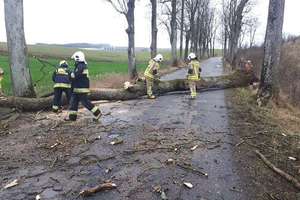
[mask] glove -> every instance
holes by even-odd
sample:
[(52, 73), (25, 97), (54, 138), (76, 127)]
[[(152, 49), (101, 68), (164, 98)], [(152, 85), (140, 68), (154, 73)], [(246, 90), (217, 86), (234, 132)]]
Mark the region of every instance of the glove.
[(73, 78), (74, 80), (75, 76), (74, 72), (73, 71), (71, 74), (71, 78)]
[(189, 68), (188, 71), (189, 76), (190, 75), (193, 74), (193, 69)]
[(199, 67), (199, 73), (203, 72), (202, 71), (201, 67), (200, 69)]
[(155, 69), (153, 71), (153, 75), (157, 75), (158, 71), (159, 70)]

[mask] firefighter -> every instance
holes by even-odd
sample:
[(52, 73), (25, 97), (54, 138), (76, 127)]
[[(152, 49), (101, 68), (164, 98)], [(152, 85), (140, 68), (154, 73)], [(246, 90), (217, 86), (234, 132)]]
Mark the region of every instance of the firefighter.
[(73, 90), (71, 99), (70, 104), (69, 113), (69, 117), (65, 120), (68, 121), (76, 121), (79, 102), (81, 102), (85, 108), (92, 112), (94, 116), (94, 120), (98, 120), (101, 116), (102, 115), (100, 109), (91, 103), (89, 99), (88, 100), (88, 95), (90, 91), (89, 88), (90, 85), (89, 80), (89, 74), (87, 64), (84, 53), (80, 51), (78, 51), (73, 54), (71, 58), (74, 59), (75, 63), (75, 68), (73, 72), (71, 74), (72, 82), (72, 86)]
[(67, 102), (69, 103), (71, 96), (71, 86), (70, 75), (71, 73), (69, 69), (68, 63), (64, 60), (62, 60), (61, 62), (60, 60), (59, 66), (54, 72), (52, 78), (52, 79), (54, 83), (54, 97), (53, 104), (52, 108), (53, 112), (57, 113), (61, 111), (62, 106), (61, 101), (62, 103), (62, 95), (64, 92), (67, 98)]
[(0, 96), (3, 95), (2, 87), (1, 82), (3, 80), (4, 76), (4, 71), (1, 67), (0, 70)]
[(199, 61), (197, 59), (196, 55), (194, 53), (190, 53), (188, 56), (188, 62), (189, 60), (188, 69), (188, 73), (187, 78), (188, 80), (191, 93), (191, 98), (194, 99), (195, 99), (197, 94), (196, 89), (196, 84), (200, 79), (200, 75), (201, 69)]
[(154, 57), (154, 58), (149, 61), (149, 64), (144, 73), (145, 78), (146, 80), (147, 90), (147, 94), (149, 99), (153, 99), (157, 98), (153, 95), (153, 91), (154, 79), (158, 77), (158, 71), (160, 67), (159, 65), (163, 60), (163, 56), (160, 54), (159, 54)]

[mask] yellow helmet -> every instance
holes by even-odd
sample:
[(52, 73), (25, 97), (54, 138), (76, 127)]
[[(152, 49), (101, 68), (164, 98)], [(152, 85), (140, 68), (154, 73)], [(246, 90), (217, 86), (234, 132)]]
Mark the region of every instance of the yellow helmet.
[(59, 64), (59, 67), (67, 68), (68, 66), (68, 65), (67, 61), (63, 60), (61, 60)]

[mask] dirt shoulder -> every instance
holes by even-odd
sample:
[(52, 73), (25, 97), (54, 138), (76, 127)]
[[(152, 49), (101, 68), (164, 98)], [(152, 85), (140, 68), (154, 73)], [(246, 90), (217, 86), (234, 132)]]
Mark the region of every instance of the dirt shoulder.
[(230, 124), (235, 135), (240, 139), (236, 142), (234, 155), (239, 164), (243, 174), (241, 175), (249, 184), (249, 188), (256, 190), (257, 195), (254, 199), (273, 199), (300, 200), (300, 191), (296, 189), (293, 185), (267, 167), (262, 161), (253, 151), (258, 150), (271, 162), (277, 167), (299, 180), (300, 180), (300, 122), (300, 118), (296, 111), (289, 108), (275, 108), (277, 107), (261, 108), (255, 105), (255, 100), (252, 95), (252, 91), (248, 89), (236, 89), (232, 94), (227, 97), (231, 99), (232, 105), (230, 112)]

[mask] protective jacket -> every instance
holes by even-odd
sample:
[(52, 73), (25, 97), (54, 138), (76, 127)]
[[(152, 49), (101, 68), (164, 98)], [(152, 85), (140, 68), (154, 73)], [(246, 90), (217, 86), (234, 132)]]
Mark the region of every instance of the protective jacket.
[(59, 68), (55, 70), (53, 74), (52, 79), (55, 84), (54, 83), (54, 88), (71, 88), (70, 73), (70, 72), (67, 68), (59, 67)]
[(158, 62), (157, 62), (152, 59), (149, 62), (148, 66), (145, 71), (144, 74), (145, 78), (151, 79), (155, 79), (154, 78), (160, 67)]
[(200, 79), (200, 72), (201, 70), (199, 61), (195, 60), (193, 60), (189, 63), (188, 68), (190, 73), (189, 73), (187, 78), (189, 79), (187, 80), (195, 81), (199, 81)]
[(89, 73), (87, 65), (85, 62), (75, 62), (74, 76), (75, 76), (72, 81), (73, 92), (76, 93), (88, 93), (90, 92), (89, 88), (90, 86), (89, 77)]

